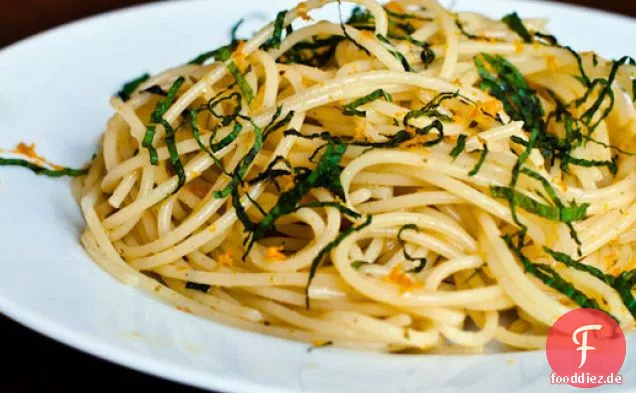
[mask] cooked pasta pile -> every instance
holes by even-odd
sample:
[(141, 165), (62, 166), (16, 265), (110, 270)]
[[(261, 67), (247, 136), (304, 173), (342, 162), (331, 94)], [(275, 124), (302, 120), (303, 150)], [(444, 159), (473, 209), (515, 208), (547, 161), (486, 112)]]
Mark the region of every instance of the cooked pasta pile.
[(312, 19), (312, 9), (341, 6), (333, 0), (310, 0), (283, 12), (248, 40), (238, 39), (235, 27), (230, 44), (205, 53), (185, 65), (129, 82), (111, 102), (115, 113), (108, 122), (98, 155), (74, 187), (88, 225), (80, 240), (96, 262), (122, 282), (145, 289), (184, 311), (240, 328), (309, 343), (392, 352), (478, 352), (494, 342), (515, 349), (543, 348), (549, 327), (563, 314), (576, 307), (598, 308), (612, 315), (624, 329), (634, 328), (636, 269), (636, 111), (633, 103), (636, 68), (630, 57), (610, 62), (590, 52), (577, 53), (545, 32), (543, 19), (521, 19), (515, 12), (497, 21), (475, 13), (453, 13), (432, 0), (403, 0), (382, 5), (372, 0), (356, 0), (353, 14), (332, 22)]

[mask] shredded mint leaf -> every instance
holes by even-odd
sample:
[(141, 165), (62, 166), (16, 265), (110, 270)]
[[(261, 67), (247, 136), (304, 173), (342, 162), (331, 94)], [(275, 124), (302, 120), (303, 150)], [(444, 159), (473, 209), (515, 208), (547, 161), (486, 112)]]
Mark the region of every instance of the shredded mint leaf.
[(467, 174), (470, 176), (474, 176), (478, 173), (482, 166), (485, 161), (486, 157), (489, 152), (488, 148), (486, 144), (483, 145), (483, 150), (481, 150), (480, 156), (477, 163), (473, 169)]
[(508, 27), (508, 28), (516, 33), (522, 38), (525, 43), (531, 43), (533, 40), (532, 36), (523, 23), (523, 22), (516, 12), (507, 15), (502, 18), (502, 20)]
[(460, 134), (458, 137), (457, 142), (455, 146), (451, 151), (450, 154), (454, 161), (464, 150), (467, 137), (467, 135), (465, 134)]
[(389, 46), (391, 49), (388, 48), (388, 50), (396, 59), (400, 61), (405, 70), (409, 72), (414, 72), (414, 70), (408, 62), (403, 54), (393, 46), (393, 45), (388, 39), (388, 38), (380, 34), (377, 34), (376, 37), (379, 41)]
[(456, 25), (460, 31), (460, 33), (469, 39), (473, 40), (486, 41), (499, 41), (498, 39), (482, 35), (479, 35), (473, 34), (465, 30), (463, 23), (460, 19), (456, 17), (455, 22)]
[[(226, 126), (230, 124), (235, 121), (239, 117), (242, 110), (242, 96), (237, 92), (231, 93), (230, 95), (224, 96), (222, 95), (226, 92), (221, 92), (216, 96), (209, 100), (206, 106), (208, 111), (216, 118), (220, 120), (221, 126)], [(216, 107), (225, 102), (232, 102), (233, 100), (234, 108), (231, 113), (227, 115), (223, 115), (216, 112)]]
[[(225, 169), (222, 163), (218, 157), (201, 141), (200, 136), (200, 132), (197, 121), (198, 116), (199, 112), (197, 109), (190, 110), (191, 125), (193, 136), (200, 148), (210, 156), (213, 160), (218, 168), (226, 175), (231, 176)], [(210, 145), (212, 140), (216, 134), (216, 132), (212, 132), (210, 138)]]
[(531, 198), (508, 187), (490, 186), (490, 193), (496, 198), (500, 198), (508, 200), (511, 205), (519, 206), (530, 213), (543, 217), (549, 220), (567, 223), (581, 220), (585, 218), (589, 204), (584, 204), (578, 205), (574, 203), (571, 207), (567, 207), (551, 206), (540, 203)]
[(253, 145), (243, 158), (242, 157), (233, 174), (232, 179), (228, 185), (223, 189), (219, 191), (215, 191), (213, 195), (216, 199), (224, 198), (231, 194), (234, 189), (242, 182), (244, 177), (255, 158), (261, 150), (263, 145), (263, 137), (262, 130), (252, 122), (252, 126), (254, 131), (255, 139)]
[(230, 38), (233, 45), (237, 44), (239, 40), (237, 37), (237, 34), (240, 27), (244, 22), (245, 21), (242, 17), (233, 25), (230, 31)]
[(414, 268), (406, 272), (409, 273), (418, 273), (422, 271), (425, 267), (427, 263), (427, 258), (416, 258), (410, 255), (406, 250), (406, 243), (402, 236), (403, 232), (406, 230), (414, 230), (419, 233), (419, 227), (414, 224), (406, 224), (399, 230), (397, 238), (402, 248), (404, 258), (408, 261), (414, 262), (418, 262), (418, 265)]
[(150, 75), (147, 73), (145, 73), (132, 80), (125, 83), (120, 90), (116, 95), (123, 101), (125, 102), (129, 100), (136, 89), (144, 82), (150, 78)]
[(169, 94), (158, 85), (155, 84), (143, 90), (142, 93), (149, 93), (165, 97)]
[(274, 25), (274, 31), (272, 37), (261, 46), (261, 50), (262, 49), (266, 51), (272, 48), (276, 48), (276, 49), (280, 48), (280, 44), (281, 42), (284, 24), (285, 19), (288, 11), (286, 10), (281, 10), (277, 15)]
[(188, 289), (196, 290), (205, 293), (207, 293), (211, 287), (210, 285), (206, 284), (201, 284), (187, 281), (185, 287)]
[(407, 113), (403, 120), (404, 127), (412, 127), (409, 123), (410, 120), (424, 116), (437, 118), (443, 121), (451, 121), (452, 119), (448, 116), (440, 112), (439, 109), (442, 103), (447, 100), (455, 99), (459, 99), (461, 103), (466, 105), (470, 104), (474, 106), (474, 102), (467, 98), (461, 95), (457, 92), (444, 92), (440, 93), (420, 109), (412, 110)]
[(344, 106), (343, 114), (347, 116), (353, 116), (366, 117), (366, 111), (362, 111), (357, 109), (359, 107), (366, 104), (382, 98), (386, 101), (391, 102), (393, 101), (391, 95), (387, 93), (382, 89), (379, 89), (374, 91), (368, 95), (360, 98)]
[(50, 177), (56, 178), (65, 176), (74, 177), (85, 176), (88, 172), (88, 168), (76, 169), (65, 167), (61, 169), (50, 169), (33, 163), (24, 159), (10, 158), (0, 158), (0, 166), (17, 166), (26, 168), (39, 175), (40, 174)]
[(353, 226), (343, 231), (331, 242), (324, 247), (313, 260), (310, 269), (307, 285), (305, 290), (306, 298), (306, 308), (309, 309), (310, 307), (309, 288), (314, 277), (322, 261), (327, 254), (341, 243), (345, 239), (353, 233), (361, 230), (368, 226), (372, 223), (372, 217), (370, 214), (363, 223), (357, 226)]
[(353, 261), (350, 266), (354, 269), (357, 270), (359, 270), (362, 266), (371, 264), (365, 261)]
[(298, 42), (278, 59), (283, 63), (293, 63), (307, 65), (317, 67), (324, 65), (332, 58), (338, 44), (346, 38), (336, 35), (325, 38), (320, 38), (314, 37), (310, 40)]
[(150, 120), (147, 125), (146, 130), (142, 144), (142, 146), (148, 149), (151, 165), (158, 165), (158, 157), (157, 152), (153, 144), (154, 137), (156, 132), (156, 126), (162, 123), (164, 114), (168, 110), (175, 100), (178, 91), (185, 81), (185, 77), (180, 77), (175, 80), (168, 92), (167, 96), (162, 100), (157, 103), (155, 109), (151, 115)]
[[(251, 103), (255, 96), (253, 91), (251, 87), (239, 70), (234, 61), (229, 61), (226, 66), (235, 80), (247, 102)], [(216, 60), (225, 62), (231, 59), (231, 54), (227, 46), (220, 49)]]
[(526, 271), (539, 279), (545, 284), (566, 296), (583, 308), (593, 308), (602, 311), (607, 312), (600, 307), (597, 301), (589, 297), (579, 290), (571, 283), (562, 278), (557, 272), (548, 265), (532, 263), (522, 252), (522, 243), (516, 246), (511, 236), (507, 235), (502, 237), (512, 251), (522, 263)]
[(555, 251), (544, 246), (544, 250), (556, 261), (574, 269), (587, 273), (604, 282), (617, 291), (626, 307), (635, 318), (636, 316), (636, 300), (633, 295), (632, 290), (636, 282), (636, 270), (622, 272), (619, 276), (614, 276), (604, 273), (599, 269), (593, 266), (582, 263), (573, 259), (567, 254)]
[(338, 8), (340, 23), (341, 28), (344, 36), (350, 41), (358, 48), (364, 52), (365, 54), (370, 55), (370, 52), (363, 46), (350, 36), (346, 30), (346, 28), (342, 18), (342, 14), (341, 5), (342, 5), (341, 0), (338, 0)]
[(176, 172), (178, 176), (178, 184), (173, 193), (175, 193), (185, 185), (186, 180), (186, 176), (184, 168), (179, 156), (175, 138), (175, 130), (165, 119), (161, 118), (160, 123), (166, 131), (166, 143), (170, 158), (170, 162), (172, 166)]

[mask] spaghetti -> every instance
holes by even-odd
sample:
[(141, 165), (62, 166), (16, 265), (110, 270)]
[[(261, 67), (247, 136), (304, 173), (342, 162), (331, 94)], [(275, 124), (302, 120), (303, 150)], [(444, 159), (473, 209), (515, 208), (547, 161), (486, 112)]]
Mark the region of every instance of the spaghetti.
[(633, 101), (636, 70), (633, 59), (605, 60), (592, 53), (577, 53), (544, 31), (544, 19), (521, 19), (515, 12), (498, 21), (473, 13), (451, 13), (433, 0), (395, 0), (383, 6), (372, 0), (352, 0), (358, 6), (347, 21), (313, 21), (311, 11), (335, 1), (309, 0), (283, 12), (248, 40), (237, 39), (235, 28), (231, 44), (203, 54), (187, 64), (129, 82), (111, 102), (115, 113), (108, 122), (99, 152), (85, 175), (74, 184), (87, 225), (81, 243), (100, 266), (126, 284), (138, 286), (182, 310), (244, 329), (305, 342), (392, 352), (436, 352), (479, 351), (492, 342), (519, 349), (543, 348), (548, 328), (563, 314), (576, 307), (594, 307), (611, 314), (625, 330), (634, 328), (636, 271), (636, 112)]

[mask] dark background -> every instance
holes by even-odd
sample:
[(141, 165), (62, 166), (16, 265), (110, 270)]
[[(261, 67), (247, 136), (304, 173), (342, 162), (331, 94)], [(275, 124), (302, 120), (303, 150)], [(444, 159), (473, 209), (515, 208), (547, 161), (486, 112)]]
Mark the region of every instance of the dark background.
[[(17, 324), (0, 314), (0, 352), (5, 364), (0, 372), (0, 392), (19, 393), (62, 391), (67, 392), (99, 392), (128, 391), (139, 388), (143, 391), (159, 391), (200, 392), (200, 391), (148, 376), (120, 367), (66, 347)], [(33, 34), (70, 21), (114, 9), (149, 2), (145, 0), (2, 0), (0, 16), (0, 48)], [(564, 2), (602, 9), (636, 17), (636, 0), (569, 0)]]

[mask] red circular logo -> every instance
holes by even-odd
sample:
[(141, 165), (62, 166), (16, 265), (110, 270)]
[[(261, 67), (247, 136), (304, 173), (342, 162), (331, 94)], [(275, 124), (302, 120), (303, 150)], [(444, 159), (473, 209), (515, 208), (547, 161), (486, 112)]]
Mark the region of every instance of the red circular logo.
[(568, 384), (576, 387), (589, 388), (607, 384), (622, 384), (622, 376), (618, 375), (626, 357), (626, 341), (623, 331), (614, 319), (606, 313), (595, 309), (582, 308), (571, 311), (559, 318), (550, 330), (547, 338), (546, 351), (548, 361), (553, 371), (550, 377), (553, 384)]

